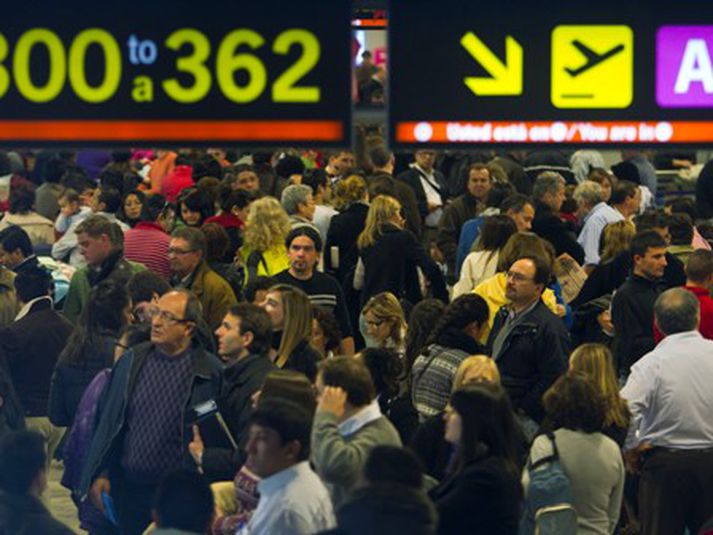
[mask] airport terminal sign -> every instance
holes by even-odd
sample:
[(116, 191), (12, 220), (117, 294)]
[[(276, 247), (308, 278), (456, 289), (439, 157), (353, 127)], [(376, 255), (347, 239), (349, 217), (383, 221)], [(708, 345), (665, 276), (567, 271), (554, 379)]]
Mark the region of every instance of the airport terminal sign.
[(488, 144), (517, 145), (567, 144), (573, 146), (624, 144), (654, 145), (658, 144), (701, 145), (713, 142), (713, 25), (700, 24), (707, 15), (699, 3), (684, 1), (666, 6), (604, 1), (589, 6), (563, 1), (542, 3), (506, 0), (483, 3), (442, 0), (435, 5), (427, 0), (392, 0), (390, 27), (390, 132), (392, 144), (403, 147), (430, 145), (453, 146)]
[(131, 0), (103, 5), (79, 0), (56, 1), (17, 2), (5, 7), (0, 25), (0, 143), (110, 143), (114, 144), (155, 143), (311, 143), (323, 145), (348, 145), (350, 140), (350, 3), (345, 0), (312, 0), (308, 10), (301, 3), (272, 0), (245, 2), (178, 0), (169, 4)]

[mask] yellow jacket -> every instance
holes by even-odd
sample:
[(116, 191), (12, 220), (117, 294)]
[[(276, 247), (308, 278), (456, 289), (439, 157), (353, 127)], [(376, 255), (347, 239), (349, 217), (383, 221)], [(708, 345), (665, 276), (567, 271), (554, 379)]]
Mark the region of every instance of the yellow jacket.
[[(280, 243), (263, 252), (262, 253), (264, 261), (259, 263), (257, 273), (258, 276), (273, 276), (289, 268), (289, 263), (287, 254), (287, 250), (284, 244)], [(244, 245), (240, 250), (240, 254), (244, 264), (247, 264), (248, 258), (253, 251)]]
[[(481, 335), (479, 342), (486, 345), (494, 320), (495, 316), (501, 307), (508, 304), (509, 302), (505, 295), (506, 283), (506, 274), (501, 272), (487, 279), (479, 284), (474, 288), (473, 292), (484, 298), (488, 305), (489, 311), (488, 325)], [(542, 295), (542, 301), (553, 313), (557, 314), (557, 305), (554, 293), (551, 289), (546, 288)]]

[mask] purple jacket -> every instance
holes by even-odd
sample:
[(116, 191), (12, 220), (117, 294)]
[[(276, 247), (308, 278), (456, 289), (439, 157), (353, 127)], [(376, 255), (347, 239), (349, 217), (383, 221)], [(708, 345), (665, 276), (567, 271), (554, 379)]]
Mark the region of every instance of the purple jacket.
[(73, 499), (77, 505), (81, 528), (93, 532), (92, 527), (105, 523), (104, 515), (87, 500), (80, 502), (78, 490), (83, 466), (94, 434), (96, 411), (101, 397), (110, 376), (111, 369), (107, 368), (98, 373), (86, 389), (78, 406), (74, 421), (64, 447), (64, 474), (61, 480), (61, 484), (72, 492)]

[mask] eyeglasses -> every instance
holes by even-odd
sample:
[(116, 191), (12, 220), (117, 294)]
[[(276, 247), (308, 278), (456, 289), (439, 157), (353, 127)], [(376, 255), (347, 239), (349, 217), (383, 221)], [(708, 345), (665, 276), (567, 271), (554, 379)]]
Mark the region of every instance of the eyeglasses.
[(184, 250), (173, 248), (168, 248), (167, 252), (169, 256), (170, 255), (183, 255), (196, 251), (195, 249)]
[(157, 317), (162, 321), (169, 323), (180, 323), (193, 322), (194, 320), (183, 318), (178, 318), (172, 313), (164, 310), (160, 310), (157, 306), (153, 306), (145, 308), (145, 314), (147, 318), (151, 320)]
[(513, 280), (514, 281), (519, 283), (524, 282), (533, 281), (534, 279), (530, 277), (527, 277), (517, 272), (509, 271), (506, 272), (506, 277)]

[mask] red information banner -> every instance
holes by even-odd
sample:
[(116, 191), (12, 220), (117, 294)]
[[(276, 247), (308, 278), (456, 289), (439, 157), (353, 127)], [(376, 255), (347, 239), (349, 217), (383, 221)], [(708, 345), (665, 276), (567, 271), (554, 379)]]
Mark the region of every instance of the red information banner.
[(600, 144), (630, 144), (700, 143), (709, 141), (713, 135), (713, 121), (478, 121), (413, 121), (397, 123), (395, 135), (396, 143), (421, 144), (439, 143), (454, 144), (488, 143), (511, 144), (573, 143)]

